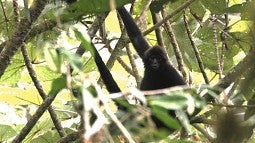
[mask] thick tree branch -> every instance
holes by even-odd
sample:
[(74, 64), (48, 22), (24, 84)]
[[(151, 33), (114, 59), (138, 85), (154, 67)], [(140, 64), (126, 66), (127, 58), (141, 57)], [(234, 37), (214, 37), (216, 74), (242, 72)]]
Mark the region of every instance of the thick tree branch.
[(255, 66), (254, 64), (255, 58), (255, 48), (254, 48), (249, 52), (251, 53), (248, 53), (246, 57), (233, 68), (232, 69), (228, 74), (217, 83), (214, 87), (224, 89), (228, 87), (232, 82), (234, 82), (242, 76), (239, 75), (243, 75), (250, 69), (248, 68), (253, 68), (254, 70)]
[(0, 68), (1, 66), (0, 73), (0, 77), (4, 74), (5, 70), (9, 64), (12, 58), (17, 51), (19, 47), (20, 47), (22, 43), (26, 38), (29, 33), (30, 32), (32, 23), (36, 21), (39, 16), (44, 8), (47, 2), (47, 0), (35, 0), (37, 1), (33, 1), (32, 7), (29, 10), (31, 15), (31, 19), (29, 20), (26, 18), (21, 19), (20, 23), (19, 24), (16, 29), (15, 29), (11, 38), (8, 42), (3, 50), (1, 51), (0, 56)]
[[(220, 79), (220, 80), (215, 86), (214, 84), (215, 94), (223, 92), (221, 91), (223, 90), (230, 86), (231, 83), (235, 82), (243, 76), (241, 75), (245, 76), (248, 71), (252, 69), (253, 71), (255, 68), (254, 62), (255, 60), (255, 48), (252, 48), (250, 52), (250, 53), (246, 54), (248, 55), (234, 67), (228, 73), (224, 78)], [(205, 99), (208, 101), (212, 101), (213, 99), (214, 98), (209, 95), (205, 95)]]
[[(162, 47), (162, 49), (164, 49), (167, 54), (166, 49), (163, 38), (161, 28), (159, 27), (158, 26), (155, 30), (155, 32), (157, 40), (158, 45)], [(153, 23), (154, 24), (158, 23), (161, 19), (159, 14), (154, 12), (155, 11), (150, 10), (151, 12)]]
[[(31, 31), (29, 33), (25, 38), (24, 42), (30, 39), (31, 38), (35, 37), (35, 36), (44, 32), (50, 30), (55, 27), (56, 27), (57, 23), (56, 21), (52, 20), (47, 20), (43, 22), (35, 25), (33, 26), (32, 27)], [(8, 42), (11, 42), (9, 41), (4, 41), (4, 42), (0, 44), (0, 52), (2, 51)]]

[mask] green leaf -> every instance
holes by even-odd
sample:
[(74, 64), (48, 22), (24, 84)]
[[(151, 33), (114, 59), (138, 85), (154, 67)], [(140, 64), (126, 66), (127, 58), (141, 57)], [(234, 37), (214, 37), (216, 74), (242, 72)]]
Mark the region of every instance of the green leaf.
[(111, 5), (113, 6), (113, 9), (116, 5), (116, 8), (124, 5), (128, 3), (133, 2), (133, 0), (119, 0), (115, 1), (114, 0), (115, 4), (111, 4), (110, 1), (112, 0), (79, 0), (69, 5), (64, 11), (61, 16), (61, 20), (63, 21), (67, 21), (76, 20), (81, 18), (85, 16), (92, 15), (105, 12), (108, 12), (112, 10)]
[(57, 132), (55, 131), (49, 130), (51, 131), (48, 131), (45, 133), (37, 137), (30, 141), (30, 143), (51, 143), (58, 142), (58, 141), (60, 138)]
[(82, 58), (79, 56), (73, 53), (72, 53), (64, 48), (60, 48), (56, 49), (58, 50), (60, 54), (61, 54), (68, 60), (70, 64), (73, 68), (74, 69), (79, 70), (77, 71), (82, 71), (83, 67), (83, 65)]
[(254, 20), (255, 18), (254, 14), (255, 10), (254, 11), (255, 3), (253, 0), (252, 2), (248, 1), (249, 2), (245, 2), (241, 4), (236, 4), (226, 9), (225, 12), (232, 13), (241, 13), (241, 19), (244, 20)]
[(189, 5), (189, 7), (191, 11), (191, 13), (196, 14), (198, 16), (200, 17), (198, 18), (203, 18), (206, 11), (201, 2), (202, 1), (194, 1), (191, 5), (190, 7)]
[(98, 13), (107, 12), (111, 10), (113, 10), (112, 9), (111, 5), (114, 6), (119, 7), (125, 5), (125, 4), (133, 2), (133, 0), (121, 0), (113, 1), (116, 3), (111, 4), (111, 1), (112, 0), (80, 0), (76, 2), (72, 4), (71, 3), (69, 10), (72, 11), (79, 12), (83, 14), (87, 14)]
[(78, 29), (74, 29), (74, 32), (77, 39), (81, 41), (81, 43), (82, 47), (88, 50), (89, 52), (90, 50), (90, 52), (93, 56), (94, 58), (94, 50), (92, 46), (91, 45), (90, 39), (89, 38), (87, 34), (85, 38), (84, 36)]
[(17, 86), (18, 81), (20, 80), (22, 71), (24, 70), (25, 66), (23, 59), (23, 57), (20, 51), (18, 52), (17, 52), (11, 60), (10, 64), (8, 66), (3, 75), (0, 79), (0, 83), (3, 85), (6, 85)]
[(164, 8), (163, 7), (163, 6), (173, 0), (156, 0), (152, 2), (150, 6), (150, 10), (151, 10), (156, 13), (157, 13)]
[[(37, 75), (37, 76), (41, 82), (46, 82), (50, 81), (55, 78), (61, 75), (61, 74), (54, 72), (53, 72), (50, 70), (49, 69), (46, 65), (45, 67), (45, 64), (38, 64), (40, 65), (35, 64), (33, 65), (35, 70), (35, 71)], [(23, 74), (21, 78), (20, 76), (20, 80), (21, 82), (32, 83), (31, 77), (30, 77), (29, 73), (25, 73), (27, 74)]]
[(226, 9), (226, 1), (222, 0), (201, 0), (202, 4), (206, 7), (204, 8), (208, 9), (211, 13), (216, 14), (223, 14), (225, 9)]
[(149, 104), (153, 106), (157, 106), (162, 107), (166, 109), (177, 110), (181, 110), (185, 107), (187, 107), (187, 106), (189, 102), (188, 103), (188, 98), (182, 95), (183, 94), (176, 93), (174, 93), (168, 96), (169, 95), (163, 95), (155, 97), (150, 98), (149, 100)]
[[(60, 73), (61, 71), (61, 67), (63, 63), (63, 57), (59, 56), (61, 55), (55, 50), (57, 49), (51, 48), (44, 48), (44, 53), (45, 59), (49, 68), (53, 71), (58, 72)], [(49, 47), (51, 45), (45, 45)]]
[(51, 95), (55, 95), (59, 93), (57, 92), (59, 92), (66, 87), (66, 78), (62, 76), (61, 76), (57, 78), (52, 81), (51, 89), (49, 93)]
[(12, 126), (0, 124), (0, 141), (3, 142), (15, 136), (16, 135), (17, 135), (16, 131), (11, 127)]
[(13, 59), (12, 62), (7, 68), (5, 72), (2, 77), (1, 76), (0, 82), (2, 85), (6, 85), (17, 86), (17, 84), (19, 80), (21, 77), (21, 72), (24, 68), (24, 64), (22, 64), (20, 60), (17, 60)]
[(181, 127), (181, 126), (178, 121), (169, 115), (168, 110), (167, 110), (164, 108), (157, 106), (152, 106), (151, 110), (152, 114), (158, 118), (160, 120), (166, 125), (170, 128), (175, 129), (180, 129)]

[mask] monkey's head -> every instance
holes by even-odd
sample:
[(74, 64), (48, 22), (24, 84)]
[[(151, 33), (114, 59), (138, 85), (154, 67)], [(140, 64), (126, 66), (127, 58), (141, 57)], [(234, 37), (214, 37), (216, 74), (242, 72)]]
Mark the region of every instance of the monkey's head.
[(166, 54), (161, 47), (157, 46), (155, 46), (151, 48), (146, 51), (144, 55), (143, 62), (144, 60), (145, 69), (148, 69), (155, 70), (155, 71), (163, 69), (165, 64), (167, 64), (167, 59)]

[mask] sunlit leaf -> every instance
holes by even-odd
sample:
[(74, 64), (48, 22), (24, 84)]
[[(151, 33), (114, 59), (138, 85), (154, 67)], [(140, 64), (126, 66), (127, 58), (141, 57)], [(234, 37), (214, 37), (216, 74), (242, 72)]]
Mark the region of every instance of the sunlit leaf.
[(61, 67), (63, 63), (63, 60), (59, 53), (55, 50), (57, 49), (51, 48), (44, 48), (44, 53), (45, 59), (47, 63), (49, 68), (53, 71), (57, 72), (61, 72)]
[(229, 13), (239, 13), (241, 14), (241, 18), (244, 20), (253, 20), (255, 19), (254, 12), (255, 12), (254, 8), (255, 4), (254, 1), (249, 1), (245, 2), (241, 4), (236, 4), (226, 9), (225, 11)]
[(3, 142), (11, 138), (11, 137), (15, 137), (13, 136), (17, 135), (17, 133), (11, 126), (7, 125), (0, 124), (0, 141)]
[(52, 130), (53, 131), (48, 131), (45, 133), (37, 137), (30, 141), (30, 143), (49, 143), (58, 142), (60, 138), (58, 133), (57, 132)]
[(78, 29), (74, 29), (75, 35), (77, 38), (77, 39), (81, 41), (81, 43), (82, 47), (89, 51), (90, 51), (90, 52), (94, 57), (94, 51), (91, 45), (90, 39), (88, 35), (86, 35), (84, 36)]

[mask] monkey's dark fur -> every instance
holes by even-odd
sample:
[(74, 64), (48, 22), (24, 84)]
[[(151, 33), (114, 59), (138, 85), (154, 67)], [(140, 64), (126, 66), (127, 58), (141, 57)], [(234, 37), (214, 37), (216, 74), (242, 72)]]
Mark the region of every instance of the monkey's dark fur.
[(112, 75), (109, 70), (106, 66), (98, 52), (94, 46), (93, 44), (92, 47), (93, 47), (95, 56), (93, 57), (96, 59), (94, 59), (97, 66), (100, 74), (103, 81), (106, 86), (107, 91), (111, 93), (116, 93), (121, 92), (121, 91), (118, 85), (112, 76)]
[(149, 49), (145, 52), (143, 60), (145, 69), (143, 80), (142, 80), (140, 89), (143, 90), (152, 90), (165, 88), (172, 87), (178, 85), (185, 85), (185, 83), (183, 79), (175, 69), (170, 64), (166, 55), (162, 49), (158, 46), (154, 46), (154, 47)]
[[(158, 46), (150, 47), (146, 40), (144, 38), (141, 32), (134, 21), (130, 14), (126, 10), (123, 6), (117, 10), (118, 11), (123, 21), (129, 37), (132, 43), (138, 54), (142, 59), (144, 63), (145, 70), (143, 79), (140, 88), (142, 90), (152, 90), (166, 88), (179, 85), (186, 85), (183, 79), (175, 69), (170, 64), (166, 55), (162, 49)], [(107, 90), (111, 93), (122, 92), (113, 78), (110, 72), (102, 60), (96, 49), (94, 47), (95, 53), (95, 61), (104, 83), (105, 83)], [(169, 128), (154, 116), (152, 114), (152, 119), (155, 123), (158, 128)], [(170, 115), (175, 116), (174, 111), (169, 110)], [(126, 108), (121, 106), (122, 105), (116, 104), (120, 107), (118, 108), (126, 110)]]
[[(128, 35), (134, 47), (138, 54), (142, 59), (143, 60), (145, 69), (144, 74), (140, 87), (141, 90), (153, 90), (166, 88), (180, 85), (184, 85), (186, 84), (182, 77), (179, 74), (174, 67), (172, 67), (168, 60), (167, 55), (159, 46), (150, 47), (149, 45), (143, 36), (141, 32), (131, 16), (124, 7), (119, 7), (118, 12), (121, 17), (126, 29)], [(152, 119), (157, 127), (160, 128), (167, 128), (167, 126), (153, 115), (152, 114)], [(168, 111), (170, 116), (174, 116), (176, 116), (175, 115), (174, 111), (170, 110)]]
[[(155, 46), (151, 48), (145, 39), (131, 16), (124, 7), (120, 7), (118, 11), (122, 19), (126, 29), (128, 35), (132, 43), (138, 54), (142, 59), (144, 63), (145, 68), (144, 77), (141, 83), (140, 89), (143, 90), (152, 90), (166, 88), (175, 86), (180, 85), (185, 85), (185, 83), (183, 79), (175, 69), (170, 64), (166, 55), (166, 54), (159, 46)], [(150, 61), (153, 60), (155, 61)]]

